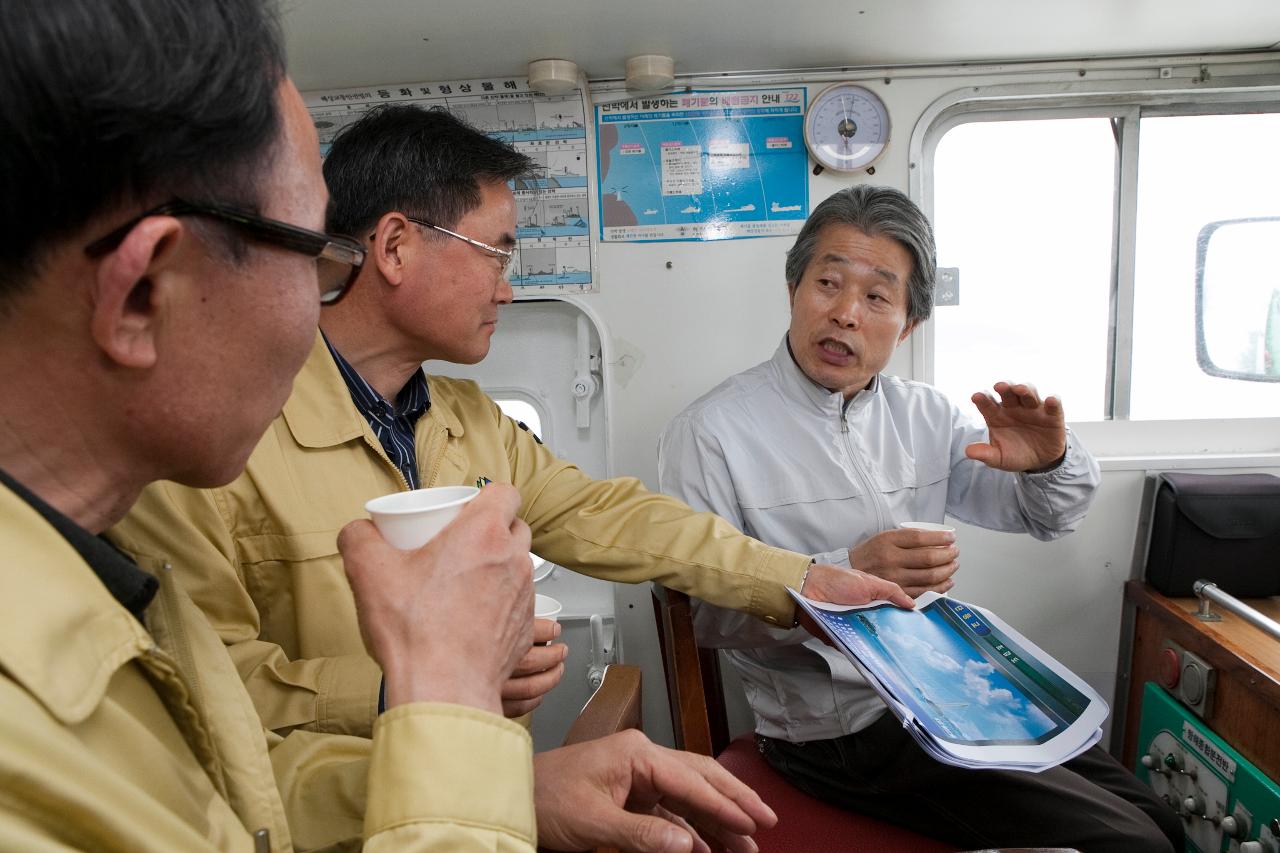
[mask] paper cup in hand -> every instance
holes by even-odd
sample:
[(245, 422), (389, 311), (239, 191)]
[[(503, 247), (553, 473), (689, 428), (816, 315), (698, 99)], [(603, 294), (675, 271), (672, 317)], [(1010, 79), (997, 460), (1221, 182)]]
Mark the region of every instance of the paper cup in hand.
[(927, 531), (944, 532), (955, 533), (955, 527), (948, 525), (939, 523), (918, 521), (906, 521), (899, 524), (899, 528), (906, 529), (915, 529)]
[(368, 501), (365, 507), (383, 538), (394, 547), (403, 550), (413, 550), (424, 545), (444, 528), (460, 511), (462, 506), (479, 494), (479, 489), (472, 486), (448, 486), (393, 493)]
[(562, 609), (561, 603), (557, 600), (549, 596), (541, 594), (535, 594), (534, 612), (535, 618), (554, 621), (558, 621), (557, 616)]
[(555, 568), (554, 564), (550, 564), (543, 558), (531, 552), (529, 554), (532, 566), (532, 575), (534, 583), (538, 583), (548, 577)]
[[(558, 622), (557, 614), (562, 610), (561, 602), (549, 596), (535, 593), (534, 612), (535, 619), (543, 619)], [(545, 646), (550, 645), (550, 641), (534, 643), (539, 646)]]

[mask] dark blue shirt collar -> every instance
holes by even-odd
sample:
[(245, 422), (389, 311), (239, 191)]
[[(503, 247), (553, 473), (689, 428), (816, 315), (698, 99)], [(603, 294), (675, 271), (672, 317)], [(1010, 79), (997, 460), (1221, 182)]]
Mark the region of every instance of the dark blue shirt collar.
[(415, 372), (397, 394), (394, 403), (386, 401), (355, 369), (322, 334), (329, 351), (347, 386), (356, 408), (369, 424), (390, 460), (404, 477), (410, 488), (420, 488), (420, 476), (417, 468), (414, 432), (417, 422), (430, 407), (429, 389), (425, 374), (420, 370)]

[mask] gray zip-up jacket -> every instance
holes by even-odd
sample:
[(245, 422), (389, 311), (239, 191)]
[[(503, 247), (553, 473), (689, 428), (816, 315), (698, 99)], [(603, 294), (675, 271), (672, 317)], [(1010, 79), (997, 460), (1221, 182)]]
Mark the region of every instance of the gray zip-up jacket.
[[(817, 562), (848, 566), (848, 549), (906, 520), (942, 522), (944, 515), (988, 529), (1029, 533), (1041, 541), (1069, 533), (1084, 517), (1101, 478), (1097, 463), (1069, 431), (1065, 458), (1056, 469), (1035, 475), (998, 471), (965, 456), (966, 445), (987, 440), (985, 425), (975, 425), (932, 386), (882, 375), (848, 401), (809, 380), (793, 361), (784, 339), (772, 359), (726, 380), (677, 416), (662, 433), (658, 450), (660, 489), (700, 509), (715, 512), (747, 534), (772, 545), (814, 555)], [(860, 730), (881, 715), (884, 705), (844, 656), (801, 629), (780, 629), (741, 613), (695, 601), (695, 626), (701, 646), (725, 648), (742, 679), (760, 734), (796, 742), (837, 737)]]

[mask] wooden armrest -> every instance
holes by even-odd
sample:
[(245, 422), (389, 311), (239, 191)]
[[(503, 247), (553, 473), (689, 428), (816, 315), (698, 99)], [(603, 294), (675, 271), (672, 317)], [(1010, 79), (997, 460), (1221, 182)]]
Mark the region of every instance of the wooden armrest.
[(563, 742), (565, 746), (600, 738), (631, 728), (641, 728), (641, 668), (634, 665), (612, 664), (606, 667), (602, 683), (573, 722)]

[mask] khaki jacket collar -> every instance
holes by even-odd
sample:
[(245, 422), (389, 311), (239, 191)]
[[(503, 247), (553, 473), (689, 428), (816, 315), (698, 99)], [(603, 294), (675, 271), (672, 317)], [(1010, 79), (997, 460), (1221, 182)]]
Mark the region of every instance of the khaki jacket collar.
[(330, 355), (321, 334), (317, 331), (312, 350), (299, 375), (295, 378), (293, 390), (283, 409), (283, 416), (295, 440), (303, 447), (314, 448), (332, 447), (362, 436), (368, 427), (350, 399), (350, 395), (335, 362)]
[[(378, 441), (351, 399), (350, 392), (318, 330), (312, 351), (295, 381), (292, 393), (283, 409), (283, 416), (294, 439), (301, 446), (311, 448), (333, 447), (364, 436), (376, 447)], [(430, 418), (438, 418), (453, 437), (463, 435), (462, 424), (455, 414), (436, 400), (433, 395), (432, 404), (425, 417), (419, 420), (420, 427)], [(427, 379), (429, 387), (432, 379), (428, 375)]]
[(114, 599), (72, 546), (20, 496), (0, 485), (0, 541), (3, 545), (3, 564), (0, 568), (0, 600), (10, 603), (0, 624), (0, 665), (62, 723), (70, 725), (84, 721), (101, 702), (114, 673), (127, 662), (155, 648), (155, 643), (140, 623)]

